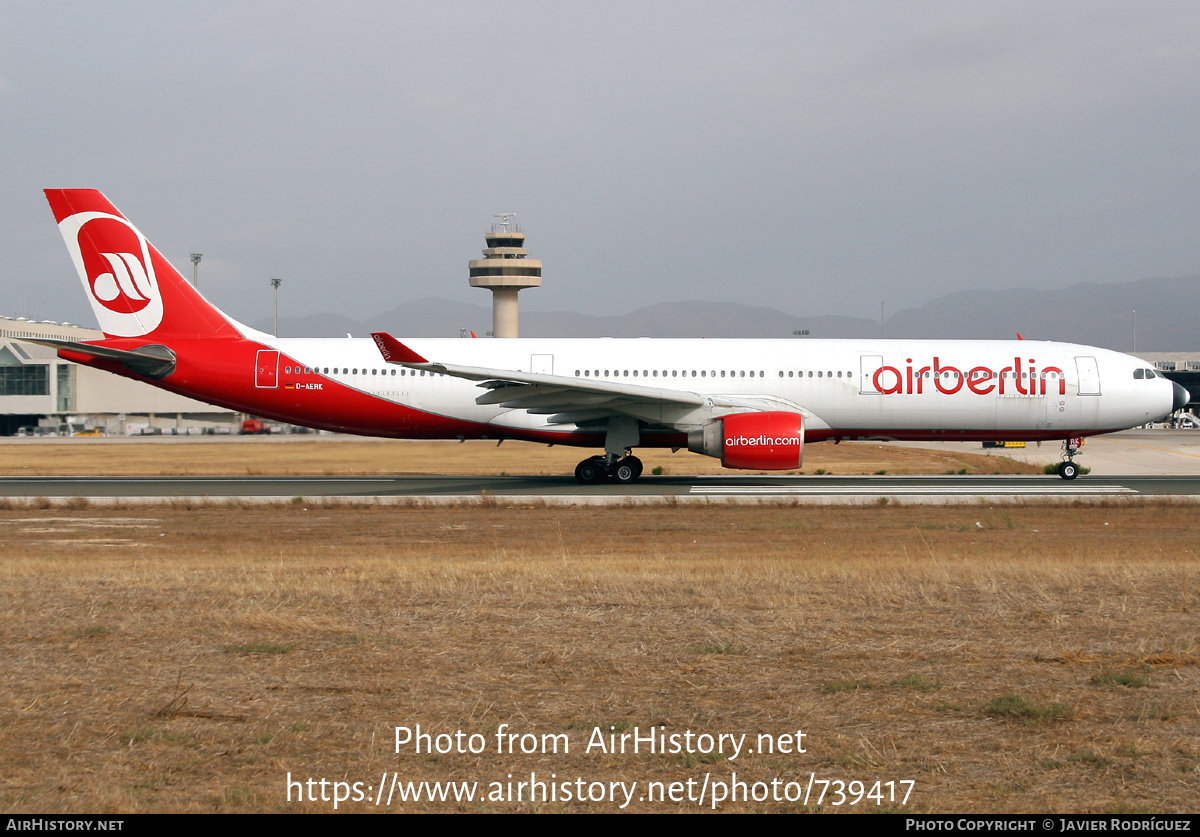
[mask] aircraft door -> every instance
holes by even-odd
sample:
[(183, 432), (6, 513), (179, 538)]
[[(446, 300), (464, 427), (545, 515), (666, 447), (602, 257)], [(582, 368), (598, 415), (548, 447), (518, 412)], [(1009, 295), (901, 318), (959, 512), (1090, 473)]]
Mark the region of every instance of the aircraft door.
[(278, 374), (279, 352), (275, 350), (262, 349), (257, 352), (255, 371), (255, 388), (278, 388)]
[[(862, 355), (860, 359), (860, 394), (881, 394), (880, 390), (876, 388), (874, 380), (875, 374), (883, 365), (883, 358), (879, 355)], [(883, 385), (890, 386), (893, 382), (889, 380)]]
[(1075, 360), (1078, 376), (1078, 395), (1101, 395), (1100, 378), (1096, 358), (1089, 356), (1077, 356)]

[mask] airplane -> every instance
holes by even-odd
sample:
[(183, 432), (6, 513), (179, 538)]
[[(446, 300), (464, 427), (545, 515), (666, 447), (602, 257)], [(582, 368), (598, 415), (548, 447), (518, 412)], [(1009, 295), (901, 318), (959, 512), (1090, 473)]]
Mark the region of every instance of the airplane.
[(203, 297), (98, 190), (55, 189), (45, 193), (105, 338), (84, 342), (40, 338), (32, 341), (56, 348), (60, 357), (154, 385), (194, 399), (277, 421), (350, 434), (411, 439), (509, 439), (603, 449), (580, 462), (574, 474), (581, 483), (630, 482), (642, 475), (642, 462), (632, 453), (637, 447), (682, 448), (717, 458), (732, 469), (795, 470), (802, 464), (804, 443), (842, 440), (1064, 441), (1059, 476), (1074, 480), (1082, 437), (1117, 431), (1159, 420), (1186, 405), (1190, 394), (1138, 358), (1090, 346), (1043, 341), (830, 339), (815, 340), (721, 339), (398, 339), (382, 331), (364, 339), (280, 339), (236, 322)]

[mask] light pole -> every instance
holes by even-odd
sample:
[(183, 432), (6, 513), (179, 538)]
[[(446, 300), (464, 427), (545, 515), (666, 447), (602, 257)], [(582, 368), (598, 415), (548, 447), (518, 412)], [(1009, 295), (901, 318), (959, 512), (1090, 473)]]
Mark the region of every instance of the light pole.
[(190, 258), (193, 265), (193, 286), (198, 288), (198, 267), (202, 257), (202, 253), (191, 253)]
[(270, 282), (274, 292), (274, 335), (278, 337), (278, 289), (282, 281), (279, 277), (271, 277)]
[(1132, 349), (1133, 353), (1137, 351), (1137, 343), (1136, 339), (1137, 335), (1136, 314), (1136, 310), (1132, 310), (1132, 340), (1133, 344)]

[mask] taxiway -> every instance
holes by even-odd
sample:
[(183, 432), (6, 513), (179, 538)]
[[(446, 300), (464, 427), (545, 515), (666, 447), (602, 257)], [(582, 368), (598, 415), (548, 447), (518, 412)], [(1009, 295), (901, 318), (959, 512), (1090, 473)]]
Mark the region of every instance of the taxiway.
[(0, 496), (18, 498), (122, 498), (127, 499), (220, 498), (290, 499), (295, 497), (398, 498), (530, 497), (563, 502), (678, 501), (693, 498), (809, 498), (815, 501), (887, 498), (948, 502), (993, 498), (1121, 498), (1176, 496), (1200, 498), (1200, 475), (1159, 475), (1087, 477), (1068, 482), (1052, 476), (799, 476), (725, 475), (719, 476), (649, 476), (629, 485), (607, 484), (583, 486), (568, 476), (423, 476), (367, 477), (321, 476), (273, 477), (25, 477), (0, 479)]

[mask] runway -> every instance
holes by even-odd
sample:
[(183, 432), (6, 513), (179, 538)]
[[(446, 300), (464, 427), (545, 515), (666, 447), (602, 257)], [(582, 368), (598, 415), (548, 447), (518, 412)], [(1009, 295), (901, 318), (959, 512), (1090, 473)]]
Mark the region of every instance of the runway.
[(498, 476), (296, 477), (21, 477), (0, 479), (0, 498), (142, 498), (159, 500), (177, 498), (443, 498), (533, 498), (576, 503), (649, 502), (679, 502), (684, 500), (793, 498), (830, 502), (891, 498), (930, 502), (967, 501), (989, 498), (1044, 498), (1066, 500), (1085, 498), (1200, 497), (1200, 475), (1166, 476), (1161, 475), (1085, 477), (1070, 482), (1051, 476), (793, 476), (725, 475), (717, 476), (647, 476), (632, 484), (580, 485), (570, 476)]

